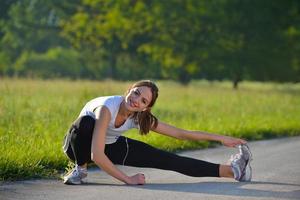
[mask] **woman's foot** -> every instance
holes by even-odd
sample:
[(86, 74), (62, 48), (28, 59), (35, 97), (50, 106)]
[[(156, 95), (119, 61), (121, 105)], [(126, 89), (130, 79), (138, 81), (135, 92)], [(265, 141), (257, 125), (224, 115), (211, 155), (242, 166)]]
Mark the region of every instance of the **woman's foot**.
[(77, 185), (81, 184), (82, 183), (82, 179), (86, 178), (87, 176), (87, 169), (85, 168), (79, 167), (81, 166), (76, 165), (72, 170), (63, 177), (64, 181), (64, 184)]
[(252, 160), (252, 155), (248, 146), (246, 145), (239, 145), (239, 153), (233, 156), (232, 157), (230, 161), (231, 161), (231, 167), (234, 174), (234, 178), (238, 181), (247, 181), (245, 182), (251, 181), (252, 177), (252, 169), (250, 165), (250, 163)]

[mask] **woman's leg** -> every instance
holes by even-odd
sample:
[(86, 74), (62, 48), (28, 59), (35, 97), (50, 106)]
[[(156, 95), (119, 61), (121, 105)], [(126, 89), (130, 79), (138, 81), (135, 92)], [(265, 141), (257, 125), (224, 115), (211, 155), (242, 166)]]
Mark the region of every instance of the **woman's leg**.
[(149, 145), (142, 142), (123, 137), (120, 137), (117, 142), (111, 145), (106, 145), (106, 153), (109, 158), (116, 164), (123, 164), (129, 166), (155, 168), (175, 171), (189, 176), (200, 177), (219, 177), (219, 171), (220, 165), (204, 161), (177, 155), (172, 153), (157, 149)]
[(93, 132), (95, 121), (92, 117), (88, 116), (84, 116), (79, 118), (75, 121), (70, 129), (68, 134), (65, 139), (66, 141), (69, 140), (68, 144), (65, 144), (65, 152), (69, 158), (75, 162), (78, 165), (86, 168), (87, 163), (91, 161), (91, 144)]
[(234, 175), (232, 169), (230, 165), (220, 165), (219, 172), (219, 176), (221, 177), (234, 178)]

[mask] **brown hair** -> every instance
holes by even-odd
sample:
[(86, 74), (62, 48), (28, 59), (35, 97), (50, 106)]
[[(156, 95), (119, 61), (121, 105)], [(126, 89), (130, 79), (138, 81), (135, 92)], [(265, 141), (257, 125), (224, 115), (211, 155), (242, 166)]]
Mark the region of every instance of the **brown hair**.
[(142, 80), (133, 84), (127, 91), (125, 95), (127, 95), (132, 88), (145, 86), (151, 89), (152, 94), (152, 98), (150, 104), (149, 102), (148, 108), (144, 111), (134, 113), (133, 118), (136, 124), (138, 124), (140, 128), (139, 133), (140, 131), (140, 134), (144, 135), (148, 134), (151, 128), (156, 128), (158, 124), (158, 120), (157, 119), (151, 112), (151, 108), (155, 103), (158, 96), (158, 88), (155, 84), (155, 83), (149, 80)]

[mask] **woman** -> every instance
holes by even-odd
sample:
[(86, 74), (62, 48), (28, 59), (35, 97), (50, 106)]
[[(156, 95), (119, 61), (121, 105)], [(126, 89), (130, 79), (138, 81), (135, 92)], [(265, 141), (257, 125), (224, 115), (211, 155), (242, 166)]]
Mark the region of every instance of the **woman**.
[[(189, 176), (200, 177), (225, 177), (234, 178), (239, 181), (250, 181), (252, 172), (250, 167), (251, 155), (245, 140), (197, 131), (192, 131), (180, 129), (157, 120), (157, 118), (151, 114), (151, 110), (158, 96), (158, 88), (154, 83), (148, 80), (137, 82), (131, 86), (124, 96), (115, 96), (99, 97), (88, 102), (82, 110), (78, 118), (72, 125), (64, 140), (64, 151), (69, 158), (75, 162), (75, 167), (71, 172), (64, 176), (64, 184), (81, 184), (83, 178), (87, 177), (87, 164), (92, 161), (103, 170), (117, 179), (127, 184), (145, 184), (145, 178), (143, 174), (137, 174), (132, 176), (128, 176), (117, 168), (115, 164), (130, 166), (155, 168), (175, 171)], [(239, 153), (232, 157), (230, 165), (223, 165), (181, 156), (157, 149), (144, 143), (122, 136), (122, 133), (131, 128), (137, 128), (141, 134), (147, 134), (150, 130), (165, 135), (179, 139), (192, 140), (201, 140), (218, 141), (226, 146), (231, 147), (239, 146)]]

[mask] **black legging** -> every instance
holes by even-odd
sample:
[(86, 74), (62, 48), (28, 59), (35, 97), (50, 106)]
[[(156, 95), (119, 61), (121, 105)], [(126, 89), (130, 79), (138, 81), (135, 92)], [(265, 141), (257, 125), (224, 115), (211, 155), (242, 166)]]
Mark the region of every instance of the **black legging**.
[[(219, 177), (219, 164), (216, 164), (191, 158), (181, 156), (155, 148), (145, 143), (121, 136), (117, 140), (114, 144), (105, 144), (105, 153), (111, 161), (115, 164), (138, 167), (156, 168), (175, 171), (189, 176), (198, 177)], [(91, 145), (92, 137), (95, 121), (91, 116), (84, 116), (79, 118), (74, 122), (65, 138), (64, 150), (68, 157), (73, 161), (79, 165), (82, 165), (91, 161)]]

